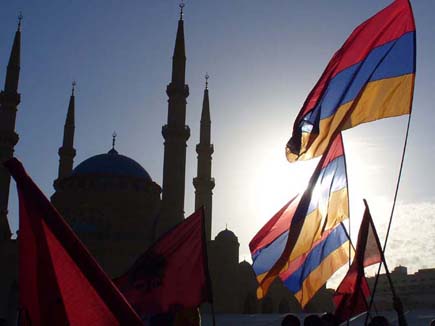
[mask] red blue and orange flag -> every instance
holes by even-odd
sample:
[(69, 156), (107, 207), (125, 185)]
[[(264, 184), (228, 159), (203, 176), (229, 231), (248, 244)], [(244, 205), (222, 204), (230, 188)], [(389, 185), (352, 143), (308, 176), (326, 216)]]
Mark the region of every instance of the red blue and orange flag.
[(294, 123), (293, 134), (286, 147), (286, 156), (289, 161), (306, 160), (322, 155), (329, 143), (339, 131), (345, 130), (363, 123), (385, 118), (409, 114), (411, 110), (416, 66), (415, 60), (416, 52), (415, 24), (409, 0), (396, 0), (390, 5), (366, 21), (355, 29), (343, 45), (334, 55), (317, 83), (306, 100)]
[[(279, 211), (256, 235), (250, 242), (250, 248), (253, 260), (253, 266), (259, 285), (257, 296), (263, 298), (272, 282), (279, 276), (287, 287), (291, 289), (304, 306), (335, 270), (345, 264), (348, 258), (349, 246), (345, 231), (339, 224), (349, 216), (349, 210), (345, 158), (341, 134), (339, 134), (331, 144), (319, 162), (306, 191), (301, 195), (296, 196)], [(323, 273), (322, 278), (315, 279), (319, 274)]]

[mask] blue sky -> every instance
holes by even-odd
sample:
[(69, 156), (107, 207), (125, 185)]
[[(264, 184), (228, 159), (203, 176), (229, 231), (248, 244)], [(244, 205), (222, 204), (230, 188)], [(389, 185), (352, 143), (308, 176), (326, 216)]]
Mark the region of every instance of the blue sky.
[[(199, 138), (199, 123), (205, 72), (209, 73), (212, 126), (212, 141), (215, 147), (213, 158), (213, 175), (217, 181), (214, 196), (213, 231), (214, 236), (227, 225), (239, 238), (241, 259), (249, 257), (248, 242), (256, 232), (308, 179), (316, 162), (288, 164), (284, 155), (284, 146), (290, 135), (292, 123), (303, 102), (333, 54), (357, 25), (391, 2), (385, 0), (353, 1), (347, 0), (268, 1), (248, 0), (187, 0), (185, 10), (185, 26), (187, 61), (187, 82), (190, 87), (186, 121), (192, 130), (188, 144), (186, 184), (186, 214), (191, 214), (194, 204), (192, 180), (196, 172), (195, 146)], [(52, 183), (57, 174), (58, 154), (72, 80), (77, 80), (76, 103), (76, 164), (93, 155), (110, 150), (112, 131), (117, 130), (117, 151), (138, 161), (160, 185), (162, 180), (163, 140), (160, 130), (167, 117), (167, 97), (164, 91), (171, 75), (171, 62), (179, 10), (177, 1), (137, 0), (122, 1), (50, 0), (33, 1), (15, 0), (0, 3), (0, 81), (4, 77), (19, 10), (23, 12), (22, 59), (20, 86), (22, 101), (18, 112), (16, 129), (21, 137), (15, 152), (34, 179), (49, 197), (53, 192)], [(435, 101), (434, 24), (435, 1), (413, 0), (413, 5), (417, 27), (417, 77), (409, 143), (390, 244), (386, 253), (391, 266), (405, 263), (413, 272), (419, 268), (435, 266), (435, 190), (432, 169), (435, 151), (434, 105)], [(367, 198), (380, 234), (384, 235), (398, 172), (406, 124), (406, 116), (360, 126), (344, 133), (350, 181), (352, 226), (355, 235), (362, 213), (362, 197)], [(10, 204), (10, 220), (15, 230), (17, 223), (17, 200), (13, 189)]]

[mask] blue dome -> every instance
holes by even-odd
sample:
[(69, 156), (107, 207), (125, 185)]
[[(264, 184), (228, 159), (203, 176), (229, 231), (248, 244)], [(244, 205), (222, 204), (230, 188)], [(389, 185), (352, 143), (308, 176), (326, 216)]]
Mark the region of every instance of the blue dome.
[(123, 155), (118, 154), (116, 150), (112, 149), (106, 154), (102, 154), (91, 157), (79, 164), (73, 171), (71, 175), (105, 175), (122, 176), (135, 177), (151, 181), (151, 178), (145, 169), (138, 163), (132, 159)]

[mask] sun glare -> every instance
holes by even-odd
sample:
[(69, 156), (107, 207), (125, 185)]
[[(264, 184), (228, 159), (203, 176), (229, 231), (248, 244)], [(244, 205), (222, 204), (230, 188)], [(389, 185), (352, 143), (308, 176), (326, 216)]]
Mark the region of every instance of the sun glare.
[(289, 164), (285, 158), (284, 152), (277, 153), (272, 150), (264, 156), (262, 160), (258, 162), (258, 173), (255, 181), (254, 179), (256, 204), (259, 218), (263, 224), (269, 219), (288, 201), (297, 194), (304, 191), (307, 186), (310, 177), (318, 160), (307, 162)]

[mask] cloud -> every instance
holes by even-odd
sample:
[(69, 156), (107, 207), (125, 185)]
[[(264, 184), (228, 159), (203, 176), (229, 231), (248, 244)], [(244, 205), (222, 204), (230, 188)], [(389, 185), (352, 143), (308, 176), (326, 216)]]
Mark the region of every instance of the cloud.
[[(435, 202), (427, 201), (419, 202), (399, 202), (396, 206), (395, 212), (389, 237), (386, 250), (386, 258), (388, 266), (391, 271), (397, 266), (401, 265), (408, 267), (408, 274), (414, 273), (420, 269), (435, 267)], [(371, 210), (382, 245), (386, 235), (391, 206), (391, 202), (379, 197), (377, 201), (372, 201)], [(336, 288), (348, 269), (344, 268), (333, 276), (328, 283), (328, 287)], [(367, 276), (373, 276), (377, 270), (377, 266), (366, 269)], [(354, 235), (356, 239), (356, 230), (355, 230)]]

